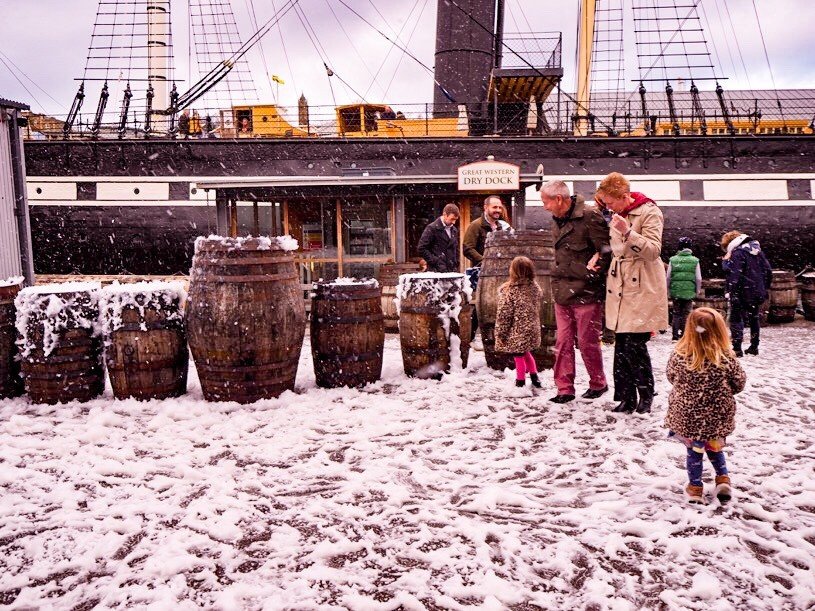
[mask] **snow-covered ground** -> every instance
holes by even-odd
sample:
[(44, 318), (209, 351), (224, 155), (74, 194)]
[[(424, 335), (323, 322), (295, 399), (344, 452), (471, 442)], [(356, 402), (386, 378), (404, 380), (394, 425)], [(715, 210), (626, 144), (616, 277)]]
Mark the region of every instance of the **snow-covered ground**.
[[(303, 349), (296, 393), (247, 406), (205, 403), (193, 371), (189, 394), (181, 399), (142, 403), (104, 398), (91, 403), (52, 407), (31, 405), (26, 399), (0, 401), (0, 607), (18, 609), (154, 608), (159, 609), (307, 609), (337, 607), (352, 609), (807, 609), (815, 605), (815, 323), (766, 328), (760, 356), (742, 359), (749, 376), (747, 389), (738, 398), (737, 428), (727, 454), (736, 496), (728, 506), (689, 507), (683, 500), (685, 448), (666, 439), (662, 423), (668, 389), (663, 370), (672, 346), (666, 335), (651, 342), (659, 393), (653, 415), (612, 415), (610, 393), (594, 403), (552, 404), (551, 372), (544, 372), (545, 390), (528, 397), (510, 397), (511, 375), (488, 370), (482, 353), (474, 353), (470, 370), (455, 372), (440, 382), (409, 379), (403, 375), (397, 338), (387, 338), (383, 381), (362, 391), (316, 389), (307, 342)], [(603, 348), (608, 374), (614, 349)], [(579, 375), (578, 393), (586, 388), (585, 374)]]

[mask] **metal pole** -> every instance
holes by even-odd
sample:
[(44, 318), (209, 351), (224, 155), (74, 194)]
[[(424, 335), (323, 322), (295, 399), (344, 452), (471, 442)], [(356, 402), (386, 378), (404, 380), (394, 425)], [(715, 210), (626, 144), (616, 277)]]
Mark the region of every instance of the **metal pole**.
[(29, 286), (34, 284), (34, 274), (29, 213), (25, 177), (25, 160), (23, 152), (23, 144), (20, 137), (18, 124), (19, 116), (19, 111), (15, 109), (9, 109), (9, 128), (10, 148), (15, 198), (15, 214), (17, 221), (18, 237), (20, 249), (22, 271)]

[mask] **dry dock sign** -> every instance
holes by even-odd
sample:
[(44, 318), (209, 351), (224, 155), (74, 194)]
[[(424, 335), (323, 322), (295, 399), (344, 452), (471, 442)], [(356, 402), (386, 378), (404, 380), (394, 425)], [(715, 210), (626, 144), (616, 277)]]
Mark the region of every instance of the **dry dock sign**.
[(458, 191), (466, 191), (519, 190), (520, 167), (514, 164), (489, 160), (481, 161), (463, 165), (458, 168)]

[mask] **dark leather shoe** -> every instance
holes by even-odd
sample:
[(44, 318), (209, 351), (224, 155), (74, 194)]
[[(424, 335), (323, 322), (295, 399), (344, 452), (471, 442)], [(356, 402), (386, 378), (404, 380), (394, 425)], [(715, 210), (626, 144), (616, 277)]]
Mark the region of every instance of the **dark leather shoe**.
[(539, 378), (538, 374), (530, 374), (530, 377), (531, 385), (536, 388), (542, 388), (542, 385)]
[(758, 347), (757, 345), (753, 345), (751, 344), (744, 352), (744, 354), (748, 354), (757, 356), (759, 353)]
[(594, 399), (598, 398), (604, 394), (610, 389), (606, 386), (601, 389), (589, 389), (581, 395), (582, 398), (589, 399)]
[(550, 401), (555, 403), (562, 404), (569, 402), (575, 399), (575, 395), (566, 394), (561, 396), (560, 394), (556, 396), (549, 399)]
[(615, 413), (633, 413), (636, 407), (633, 403), (626, 401), (621, 401), (618, 405), (614, 407), (611, 411)]

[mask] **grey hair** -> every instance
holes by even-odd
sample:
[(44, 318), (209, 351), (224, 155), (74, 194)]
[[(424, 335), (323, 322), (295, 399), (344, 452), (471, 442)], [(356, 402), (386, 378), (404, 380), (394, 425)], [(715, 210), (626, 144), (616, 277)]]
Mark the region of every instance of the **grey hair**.
[(553, 198), (559, 195), (565, 199), (572, 197), (568, 187), (564, 181), (558, 180), (551, 180), (542, 185), (541, 190), (540, 188), (541, 193), (549, 198)]

